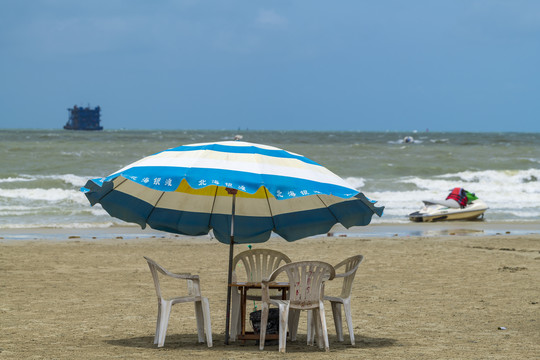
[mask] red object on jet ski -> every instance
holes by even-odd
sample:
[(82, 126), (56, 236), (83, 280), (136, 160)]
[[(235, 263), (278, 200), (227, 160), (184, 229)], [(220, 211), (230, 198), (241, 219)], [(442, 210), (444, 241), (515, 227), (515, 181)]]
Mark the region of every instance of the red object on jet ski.
[(452, 192), (447, 196), (446, 200), (452, 199), (453, 200), (457, 201), (463, 209), (466, 205), (467, 207), (468, 199), (465, 190), (462, 188), (457, 187), (452, 190)]

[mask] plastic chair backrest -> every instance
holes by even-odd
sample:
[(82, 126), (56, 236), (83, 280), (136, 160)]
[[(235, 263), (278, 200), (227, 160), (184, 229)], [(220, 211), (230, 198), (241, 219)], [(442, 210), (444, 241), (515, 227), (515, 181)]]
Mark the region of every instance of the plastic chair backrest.
[(236, 267), (239, 262), (243, 263), (246, 273), (246, 281), (251, 282), (260, 282), (264, 278), (269, 277), (271, 273), (282, 265), (285, 264), (292, 263), (289, 257), (279, 251), (267, 249), (253, 249), (242, 252), (236, 255), (233, 260), (233, 269), (235, 269), (233, 276), (235, 281), (237, 276), (236, 271)]
[(200, 289), (193, 285), (193, 280), (198, 280), (198, 275), (192, 275), (189, 273), (178, 274), (172, 273), (167, 270), (153, 260), (145, 256), (144, 256), (149, 266), (153, 279), (155, 287), (156, 293), (159, 300), (163, 298), (160, 286), (159, 275), (158, 273), (168, 276), (181, 279), (187, 279), (188, 293), (190, 295), (200, 295)]
[(280, 267), (271, 274), (269, 281), (275, 281), (279, 274), (284, 272), (288, 275), (290, 287), (289, 292), (290, 307), (298, 309), (307, 309), (319, 307), (319, 301), (322, 301), (324, 294), (323, 283), (327, 280), (332, 280), (335, 276), (335, 271), (333, 266), (327, 263), (319, 261), (302, 261), (287, 264)]
[(336, 271), (344, 266), (344, 273), (336, 273), (336, 278), (343, 278), (342, 290), (340, 297), (342, 298), (346, 298), (350, 297), (352, 290), (352, 286), (355, 275), (359, 265), (364, 259), (363, 255), (358, 255), (347, 258), (333, 267)]

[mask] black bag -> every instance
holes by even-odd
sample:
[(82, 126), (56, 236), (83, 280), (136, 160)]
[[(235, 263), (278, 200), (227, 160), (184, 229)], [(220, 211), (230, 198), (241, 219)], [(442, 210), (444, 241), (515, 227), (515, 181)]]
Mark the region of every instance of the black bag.
[[(279, 308), (270, 308), (269, 310), (268, 321), (267, 325), (266, 334), (279, 334)], [(252, 325), (253, 329), (256, 334), (260, 334), (261, 318), (262, 311), (258, 310), (250, 313), (250, 321)]]

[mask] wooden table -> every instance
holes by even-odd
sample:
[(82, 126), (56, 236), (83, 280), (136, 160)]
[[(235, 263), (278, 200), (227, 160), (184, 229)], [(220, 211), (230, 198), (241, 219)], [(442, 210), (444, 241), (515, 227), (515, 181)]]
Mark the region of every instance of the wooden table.
[[(232, 287), (237, 287), (240, 292), (241, 296), (241, 331), (238, 335), (238, 339), (243, 341), (248, 340), (259, 340), (260, 336), (251, 331), (246, 331), (246, 320), (247, 292), (251, 289), (261, 289), (262, 287), (261, 282), (235, 282), (228, 285)], [(287, 292), (289, 289), (289, 282), (271, 282), (267, 285), (272, 289), (278, 289), (281, 293), (284, 300), (287, 298)], [(266, 334), (266, 340), (279, 339), (279, 334)]]

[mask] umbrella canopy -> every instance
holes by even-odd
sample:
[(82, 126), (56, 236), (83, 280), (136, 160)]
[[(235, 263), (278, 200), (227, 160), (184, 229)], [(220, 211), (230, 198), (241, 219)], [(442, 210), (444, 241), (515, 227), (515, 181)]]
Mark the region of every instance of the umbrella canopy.
[(346, 227), (368, 225), (374, 212), (381, 217), (383, 208), (378, 207), (337, 175), (306, 157), (270, 146), (237, 141), (223, 142), (186, 145), (164, 151), (144, 158), (104, 178), (90, 180), (82, 189), (92, 205), (100, 203), (109, 214), (125, 221), (139, 224), (143, 229), (148, 225), (157, 230), (194, 236), (206, 234), (212, 229), (215, 236), (220, 242), (229, 243), (231, 232), (231, 196), (226, 188), (238, 190), (236, 200), (234, 242), (239, 243), (254, 243), (267, 241), (273, 231), (289, 241), (327, 232), (338, 221)]
[[(335, 223), (341, 223), (346, 227), (368, 225), (374, 213), (381, 216), (383, 210), (331, 171), (303, 156), (270, 146), (237, 141), (186, 145), (164, 151), (144, 158), (104, 178), (91, 180), (81, 189), (92, 204), (100, 203), (109, 214), (126, 221), (137, 223), (144, 229), (147, 224), (157, 230), (188, 235), (205, 235), (212, 229), (216, 238), (221, 242), (230, 244), (229, 257), (228, 283), (231, 284), (233, 243), (253, 243), (267, 241), (273, 231), (289, 241), (327, 232)], [(228, 344), (231, 288), (227, 287), (226, 329), (225, 342)]]

